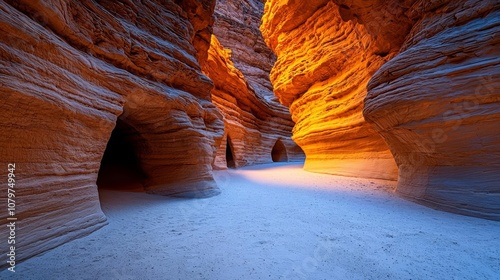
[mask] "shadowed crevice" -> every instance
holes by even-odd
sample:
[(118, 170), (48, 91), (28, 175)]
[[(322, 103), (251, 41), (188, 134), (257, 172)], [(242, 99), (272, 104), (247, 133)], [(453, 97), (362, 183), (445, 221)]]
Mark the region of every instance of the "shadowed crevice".
[(235, 163), (233, 154), (233, 150), (229, 136), (227, 137), (226, 152), (226, 159), (227, 167), (230, 168), (236, 168), (236, 164)]
[(98, 188), (118, 190), (137, 191), (144, 191), (143, 182), (147, 177), (140, 165), (139, 159), (137, 155), (133, 135), (133, 129), (121, 120), (118, 120), (109, 140), (102, 159), (97, 181)]
[(286, 148), (281, 139), (278, 139), (275, 144), (272, 150), (271, 154), (273, 162), (286, 162), (288, 161), (288, 157), (287, 153)]

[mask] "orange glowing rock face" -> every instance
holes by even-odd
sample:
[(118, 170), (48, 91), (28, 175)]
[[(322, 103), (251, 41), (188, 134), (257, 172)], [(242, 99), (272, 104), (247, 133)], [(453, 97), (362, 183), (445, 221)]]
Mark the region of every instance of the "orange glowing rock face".
[[(500, 159), (498, 125), (500, 121), (500, 102), (498, 75), (500, 71), (498, 44), (500, 9), (498, 1), (490, 0), (438, 1), (416, 0), (370, 0), (292, 1), (268, 0), (261, 29), (267, 43), (279, 57), (270, 75), (276, 94), (284, 105), (289, 106), (294, 122), (293, 138), (305, 151), (307, 158), (305, 166), (307, 170), (360, 177), (395, 178), (395, 161), (399, 168), (397, 192), (408, 198), (439, 209), (496, 220), (500, 220), (499, 197), (500, 175), (498, 171)], [(388, 146), (394, 157), (393, 161)]]
[[(364, 99), (367, 93), (366, 86), (371, 76), (390, 56), (378, 56), (379, 48), (365, 27), (354, 20), (344, 20), (341, 15), (339, 6), (329, 1), (317, 1), (291, 4), (286, 1), (267, 1), (261, 29), (268, 44), (276, 53), (278, 58), (271, 73), (271, 79), (276, 95), (284, 105), (289, 106), (292, 117), (296, 124), (293, 131), (293, 139), (306, 153), (305, 169), (310, 171), (368, 178), (397, 179), (397, 167), (386, 143), (372, 127), (366, 123), (362, 114)], [(296, 11), (301, 11), (302, 17), (295, 18)]]

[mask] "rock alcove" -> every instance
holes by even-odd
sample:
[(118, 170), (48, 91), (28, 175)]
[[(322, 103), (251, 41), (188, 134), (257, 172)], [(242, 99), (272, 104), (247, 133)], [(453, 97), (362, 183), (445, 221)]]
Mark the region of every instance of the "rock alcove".
[(275, 162), (287, 162), (288, 160), (288, 158), (286, 148), (281, 139), (278, 139), (272, 149), (271, 153), (272, 161)]
[(147, 176), (142, 168), (138, 154), (138, 147), (144, 143), (138, 136), (138, 132), (124, 122), (118, 119), (116, 126), (113, 131), (109, 140), (102, 158), (98, 174), (97, 183), (98, 188), (135, 191), (144, 191), (144, 182)]
[(227, 135), (226, 148), (226, 159), (227, 167), (230, 168), (236, 168), (235, 162), (234, 159), (234, 154), (233, 149), (231, 143), (230, 137), (228, 136)]

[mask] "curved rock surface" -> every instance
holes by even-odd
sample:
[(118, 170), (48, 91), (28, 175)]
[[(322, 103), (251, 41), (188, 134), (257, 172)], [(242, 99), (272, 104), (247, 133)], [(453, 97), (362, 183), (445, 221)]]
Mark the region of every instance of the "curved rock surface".
[[(271, 78), (275, 92), (281, 103), (290, 107), (292, 118), (296, 123), (293, 132), (293, 139), (304, 151), (306, 155), (305, 170), (358, 177), (392, 179), (397, 179), (397, 168), (389, 149), (383, 139), (364, 119), (362, 114), (363, 102), (367, 92), (366, 85), (373, 74), (389, 57), (386, 52), (390, 51), (392, 46), (382, 49), (364, 25), (359, 23), (355, 17), (342, 15), (341, 4), (326, 1), (267, 1), (261, 29), (268, 44), (277, 55), (278, 59), (271, 72)], [(394, 13), (401, 12), (397, 8)]]
[[(144, 184), (148, 192), (167, 195), (194, 196), (208, 196), (218, 192), (211, 171), (216, 149), (223, 135), (223, 120), (218, 110), (210, 101), (213, 84), (201, 71), (198, 59), (206, 58), (214, 1), (69, 1), (57, 0), (45, 1), (0, 1), (0, 56), (1, 100), (0, 105), (1, 145), (0, 158), (5, 172), (8, 163), (15, 163), (18, 229), (17, 261), (25, 259), (95, 230), (107, 222), (100, 208), (96, 180), (102, 156), (118, 118), (125, 125), (122, 133), (132, 142), (141, 167), (147, 176)], [(0, 230), (0, 236), (7, 236), (4, 225)], [(6, 252), (6, 242), (1, 242), (0, 250)], [(0, 259), (4, 267), (6, 255), (2, 254)], [(1, 192), (2, 200), (6, 201), (6, 192)], [(6, 213), (1, 213), (0, 219), (6, 220)]]
[(288, 108), (278, 103), (273, 93), (269, 73), (275, 60), (275, 56), (265, 43), (259, 30), (260, 20), (264, 7), (262, 1), (252, 0), (243, 1), (225, 0), (217, 1), (215, 9), (214, 35), (209, 53), (208, 64), (202, 68), (214, 83), (215, 87), (212, 91), (212, 100), (224, 115), (225, 133), (222, 143), (218, 150), (214, 166), (218, 168), (235, 167), (277, 161), (287, 161), (304, 160), (304, 153), (291, 139), (291, 132), (293, 125)]
[(500, 33), (500, 7), (497, 1), (437, 1), (432, 5), (426, 1), (419, 1), (407, 13), (416, 23), (402, 48), (400, 53), (378, 70), (368, 85), (369, 91), (365, 104), (364, 114), (387, 141), (399, 167), (399, 179), (397, 191), (407, 197), (437, 208), (470, 215), (500, 220), (500, 53), (498, 37)]
[[(392, 178), (396, 173), (380, 175), (380, 170), (373, 169), (372, 158), (376, 159), (376, 166), (383, 166), (379, 160), (391, 157), (383, 141), (373, 135), (377, 130), (389, 146), (399, 170), (397, 193), (432, 207), (469, 215), (500, 220), (500, 176), (498, 172), (500, 161), (500, 140), (497, 132), (500, 112), (498, 32), (500, 7), (496, 1), (377, 1), (336, 0), (332, 1), (271, 1), (266, 2), (266, 11), (261, 29), (268, 44), (276, 52), (278, 59), (271, 74), (276, 93), (283, 104), (289, 106), (295, 121), (294, 138), (307, 154), (306, 169), (355, 176), (374, 176)], [(311, 158), (321, 166), (338, 157), (344, 160), (327, 171), (311, 168)], [(349, 162), (349, 158), (361, 158), (355, 166), (358, 170), (351, 173), (335, 170)], [(393, 170), (388, 163), (383, 170)]]

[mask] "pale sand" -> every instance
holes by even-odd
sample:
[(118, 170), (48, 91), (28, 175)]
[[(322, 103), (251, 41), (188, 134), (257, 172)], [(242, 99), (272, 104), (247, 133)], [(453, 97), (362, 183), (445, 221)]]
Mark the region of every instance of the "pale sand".
[(91, 235), (69, 243), (19, 264), (15, 275), (5, 270), (0, 273), (0, 279), (139, 279), (376, 279), (500, 279), (500, 223), (437, 211), (403, 200), (392, 193), (393, 182), (338, 177), (305, 172), (296, 164), (276, 164), (215, 172), (222, 191), (222, 195), (202, 200), (174, 199), (140, 193), (109, 191), (101, 191), (103, 210), (109, 219), (109, 225)]

